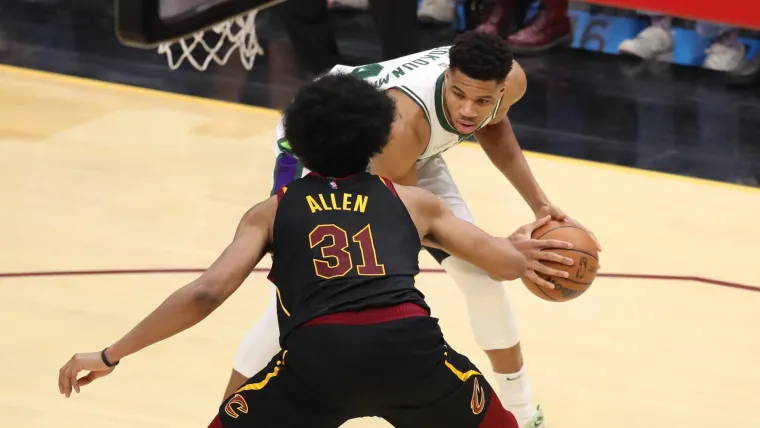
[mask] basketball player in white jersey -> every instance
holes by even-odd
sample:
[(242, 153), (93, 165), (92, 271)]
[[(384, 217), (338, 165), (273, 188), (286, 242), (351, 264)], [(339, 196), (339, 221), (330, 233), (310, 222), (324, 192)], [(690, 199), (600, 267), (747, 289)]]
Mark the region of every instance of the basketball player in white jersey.
[[(526, 89), (526, 76), (501, 37), (471, 32), (458, 37), (453, 46), (437, 48), (385, 62), (357, 67), (336, 66), (328, 73), (349, 73), (368, 81), (387, 91), (397, 104), (398, 115), (389, 144), (373, 161), (370, 171), (404, 185), (414, 185), (428, 190), (442, 198), (458, 218), (474, 223), (474, 219), (459, 192), (441, 154), (473, 135), (494, 164), (519, 192), (538, 218), (550, 215), (555, 219), (576, 223), (550, 202), (534, 178), (517, 142), (506, 114), (511, 106), (522, 97)], [(530, 387), (523, 363), (516, 322), (504, 287), (485, 272), (440, 250), (427, 248), (457, 284), (464, 295), (475, 340), (489, 357), (499, 385), (499, 397), (506, 408), (515, 415), (521, 427), (539, 428), (544, 426), (542, 409), (531, 406)], [(274, 288), (266, 313), (246, 335), (236, 355), (227, 395), (266, 365), (279, 350), (276, 308), (277, 298)], [(281, 124), (277, 128), (276, 161), (273, 192), (307, 173), (290, 153)], [(537, 283), (552, 288), (551, 284), (536, 276), (536, 271), (551, 275), (557, 272), (537, 262), (528, 269), (528, 277)], [(517, 248), (524, 252), (538, 251), (534, 248)]]

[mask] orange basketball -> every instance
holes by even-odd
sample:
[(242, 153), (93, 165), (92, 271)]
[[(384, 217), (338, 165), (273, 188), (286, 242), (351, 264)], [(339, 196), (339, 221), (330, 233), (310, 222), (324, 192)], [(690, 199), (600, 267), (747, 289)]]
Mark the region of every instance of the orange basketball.
[(599, 258), (595, 243), (588, 233), (581, 229), (566, 222), (552, 221), (532, 232), (532, 239), (554, 239), (572, 243), (573, 249), (548, 249), (544, 251), (550, 251), (574, 260), (573, 266), (547, 261), (541, 263), (552, 268), (568, 272), (569, 276), (565, 278), (550, 276), (538, 273), (536, 274), (555, 285), (555, 289), (549, 289), (538, 285), (523, 276), (522, 281), (533, 294), (545, 300), (556, 302), (568, 301), (576, 298), (585, 292), (594, 281), (599, 267)]

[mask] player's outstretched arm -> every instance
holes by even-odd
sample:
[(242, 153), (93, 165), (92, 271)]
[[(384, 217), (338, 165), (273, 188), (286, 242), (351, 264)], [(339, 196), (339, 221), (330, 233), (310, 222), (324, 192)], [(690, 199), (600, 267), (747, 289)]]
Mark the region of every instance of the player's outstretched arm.
[[(271, 236), (270, 232), (277, 205), (276, 197), (273, 197), (253, 207), (243, 216), (233, 240), (220, 256), (200, 277), (174, 292), (164, 302), (123, 337), (102, 352), (79, 353), (74, 355), (59, 371), (59, 393), (70, 396), (72, 388), (78, 393), (80, 387), (110, 373), (114, 369), (106, 365), (106, 361), (113, 364), (125, 357), (151, 345), (184, 331), (201, 321), (223, 303), (244, 281), (264, 255)], [(89, 374), (77, 380), (78, 371), (89, 370)]]
[(411, 187), (397, 186), (397, 192), (406, 205), (419, 231), (424, 243), (441, 249), (484, 270), (493, 276), (506, 280), (513, 280), (523, 276), (526, 271), (526, 260), (522, 253), (518, 251), (508, 239), (494, 237), (472, 224), (456, 217), (442, 200), (427, 190)]

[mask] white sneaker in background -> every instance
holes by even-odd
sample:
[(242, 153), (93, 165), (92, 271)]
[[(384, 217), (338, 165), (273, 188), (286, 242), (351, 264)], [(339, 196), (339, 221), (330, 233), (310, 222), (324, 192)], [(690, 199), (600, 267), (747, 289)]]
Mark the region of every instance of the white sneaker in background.
[(454, 0), (423, 0), (418, 10), (418, 19), (425, 21), (448, 23), (452, 22), (454, 18), (456, 5)]
[(624, 40), (619, 46), (619, 53), (631, 55), (647, 60), (651, 59), (664, 60), (672, 60), (673, 46), (673, 38), (672, 33), (658, 26), (650, 26), (641, 31), (635, 38)]
[(703, 67), (711, 70), (729, 72), (736, 70), (741, 65), (746, 53), (746, 48), (742, 43), (738, 42), (731, 44), (724, 44), (720, 42), (714, 42), (706, 51), (707, 56), (703, 62)]

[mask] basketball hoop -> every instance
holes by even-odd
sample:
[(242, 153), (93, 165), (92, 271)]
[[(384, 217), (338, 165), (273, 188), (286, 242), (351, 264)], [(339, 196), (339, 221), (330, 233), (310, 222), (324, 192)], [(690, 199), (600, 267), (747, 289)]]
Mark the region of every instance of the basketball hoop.
[[(188, 37), (160, 44), (157, 53), (166, 55), (170, 69), (175, 70), (186, 60), (199, 71), (205, 71), (212, 61), (220, 65), (225, 65), (237, 49), (242, 64), (248, 70), (252, 70), (256, 55), (264, 55), (264, 51), (259, 44), (255, 31), (255, 21), (258, 11), (262, 8), (256, 8), (247, 13), (195, 33)], [(181, 52), (175, 57), (175, 53), (171, 51), (173, 46), (180, 46)], [(214, 34), (216, 40), (209, 41), (205, 39), (208, 34)], [(199, 59), (193, 56), (194, 52), (202, 57), (205, 53), (205, 58)]]

